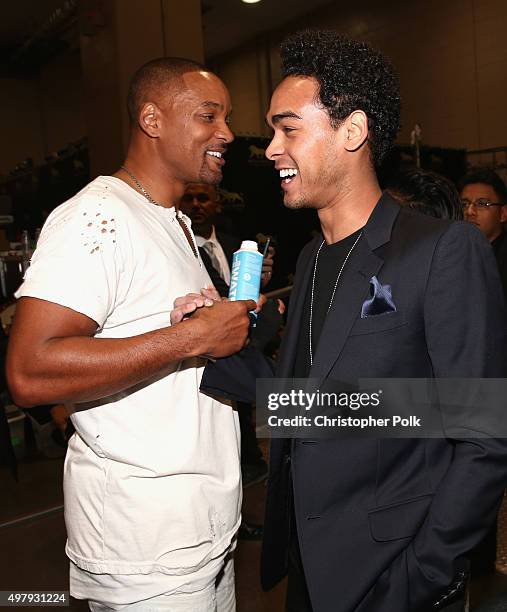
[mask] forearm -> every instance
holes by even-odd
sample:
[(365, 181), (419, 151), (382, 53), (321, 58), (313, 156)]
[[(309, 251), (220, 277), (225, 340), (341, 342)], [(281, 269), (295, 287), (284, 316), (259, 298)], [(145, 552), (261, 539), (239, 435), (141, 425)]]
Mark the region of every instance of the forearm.
[(454, 461), (436, 492), (425, 521), (407, 550), (406, 564), (410, 586), (410, 599), (414, 610), (431, 599), (436, 600), (445, 595), (452, 583), (466, 567), (466, 556), (484, 537), (493, 523), (507, 479), (506, 459), (507, 453), (507, 441), (500, 439), (477, 439), (457, 441)]
[(165, 328), (129, 338), (107, 339), (80, 336), (49, 339), (34, 350), (30, 359), (24, 359), (22, 364), (15, 359), (9, 359), (7, 371), (11, 389), (17, 404), (25, 406), (64, 402), (83, 402), (109, 396), (129, 388), (154, 376), (172, 364), (200, 353), (200, 339), (196, 322), (190, 320), (169, 328)]

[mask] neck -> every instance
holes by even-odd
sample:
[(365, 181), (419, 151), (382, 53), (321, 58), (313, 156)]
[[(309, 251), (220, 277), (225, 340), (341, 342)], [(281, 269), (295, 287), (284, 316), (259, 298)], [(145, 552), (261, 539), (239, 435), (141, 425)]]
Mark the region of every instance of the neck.
[(490, 243), (494, 242), (502, 233), (502, 230), (498, 230), (498, 232), (493, 235), (493, 236), (489, 238)]
[[(128, 155), (122, 165), (130, 171), (156, 203), (166, 208), (178, 207), (179, 202), (184, 192), (185, 184), (175, 179), (159, 160), (138, 155), (129, 150)], [(139, 188), (129, 175), (125, 171), (120, 169), (113, 175), (126, 183), (140, 193)], [(149, 158), (149, 163), (145, 162)]]
[(208, 225), (203, 228), (202, 229), (201, 234), (205, 239), (209, 239), (211, 236), (213, 232), (213, 225)]
[(332, 244), (341, 240), (354, 233), (365, 225), (382, 194), (381, 190), (376, 179), (368, 184), (363, 183), (360, 187), (354, 188), (336, 196), (329, 205), (318, 210), (319, 219), (324, 237), (327, 244)]

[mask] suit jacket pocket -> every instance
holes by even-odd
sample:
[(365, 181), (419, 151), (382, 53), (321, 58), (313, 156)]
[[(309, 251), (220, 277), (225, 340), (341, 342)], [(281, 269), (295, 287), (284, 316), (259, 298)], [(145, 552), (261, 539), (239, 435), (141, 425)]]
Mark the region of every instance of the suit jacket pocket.
[(402, 326), (407, 322), (403, 312), (395, 311), (364, 318), (358, 317), (350, 332), (349, 336), (374, 333), (384, 331)]
[(390, 541), (404, 538), (413, 537), (418, 531), (426, 516), (433, 497), (432, 493), (405, 501), (371, 510), (368, 514), (369, 519), (370, 531), (373, 539), (378, 542)]

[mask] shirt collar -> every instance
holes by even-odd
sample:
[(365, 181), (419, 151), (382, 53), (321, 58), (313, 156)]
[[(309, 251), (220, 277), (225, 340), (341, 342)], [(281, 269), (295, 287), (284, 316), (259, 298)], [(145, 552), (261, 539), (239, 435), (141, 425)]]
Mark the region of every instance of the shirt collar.
[(197, 235), (195, 237), (198, 247), (202, 247), (205, 243), (211, 242), (219, 246), (219, 242), (216, 235), (215, 227), (213, 225), (210, 237), (208, 238), (207, 239), (201, 236)]

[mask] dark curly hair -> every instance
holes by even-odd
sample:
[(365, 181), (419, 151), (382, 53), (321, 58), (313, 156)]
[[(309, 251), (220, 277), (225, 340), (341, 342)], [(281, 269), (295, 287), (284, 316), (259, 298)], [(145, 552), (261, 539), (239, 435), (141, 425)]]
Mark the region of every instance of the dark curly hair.
[(418, 168), (407, 168), (398, 173), (387, 182), (387, 190), (395, 197), (410, 207), (430, 216), (453, 220), (463, 220), (463, 212), (459, 194), (454, 184), (447, 178), (435, 172)]
[(476, 167), (470, 169), (467, 173), (458, 183), (458, 187), (461, 192), (466, 185), (479, 183), (488, 185), (492, 187), (501, 203), (507, 204), (507, 187), (499, 175), (492, 169), (481, 167)]
[(332, 125), (336, 127), (355, 110), (363, 110), (368, 117), (369, 137), (369, 144), (374, 165), (378, 166), (391, 147), (398, 132), (400, 124), (400, 97), (398, 77), (390, 63), (382, 54), (364, 43), (346, 38), (331, 30), (304, 30), (288, 37), (281, 45), (282, 73), (283, 77), (294, 76), (306, 76), (315, 78), (319, 85), (319, 99), (327, 111)]

